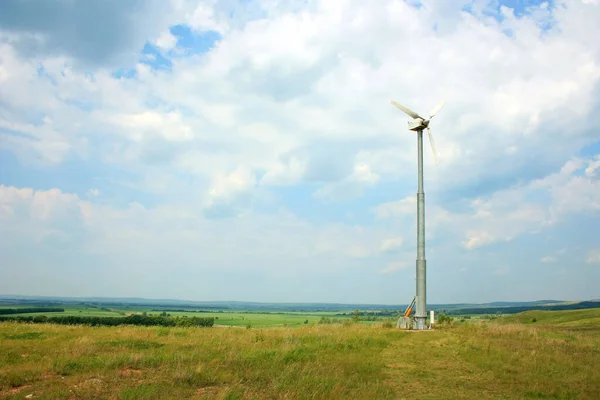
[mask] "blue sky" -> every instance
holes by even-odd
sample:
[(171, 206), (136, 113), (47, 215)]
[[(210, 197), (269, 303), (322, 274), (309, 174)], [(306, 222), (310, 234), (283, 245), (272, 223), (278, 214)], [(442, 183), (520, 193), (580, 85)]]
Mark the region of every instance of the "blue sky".
[(425, 177), (429, 303), (600, 298), (600, 240), (596, 230), (600, 220), (600, 54), (597, 1), (386, 1), (373, 4), (357, 1), (220, 1), (44, 2), (43, 6), (19, 0), (0, 3), (0, 249), (2, 256), (0, 293), (67, 296), (130, 296), (200, 300), (288, 301), (405, 304), (414, 296), (416, 139), (407, 128), (407, 117), (388, 103), (392, 98), (424, 114), (443, 98), (447, 104), (431, 123), (440, 162), (436, 166), (425, 139)]

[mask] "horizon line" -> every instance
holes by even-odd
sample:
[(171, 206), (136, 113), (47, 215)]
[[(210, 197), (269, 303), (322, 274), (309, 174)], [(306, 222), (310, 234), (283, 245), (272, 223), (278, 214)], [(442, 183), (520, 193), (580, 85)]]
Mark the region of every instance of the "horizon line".
[[(299, 305), (319, 305), (317, 304), (348, 306), (357, 305), (380, 306), (403, 306), (404, 304), (400, 303), (396, 304), (374, 303), (362, 303), (358, 302), (354, 303), (326, 302), (314, 301), (310, 302), (302, 301), (256, 301), (234, 300), (195, 300), (159, 298), (133, 297), (88, 296), (68, 296), (36, 295), (4, 294), (0, 293), (0, 298), (21, 298), (74, 299), (84, 300), (87, 299), (124, 300), (136, 300), (153, 301), (157, 302), (164, 301), (190, 303), (235, 303), (258, 304), (276, 304)], [(477, 302), (471, 303), (467, 302), (445, 303), (430, 303), (430, 305), (467, 305), (471, 304), (482, 305), (496, 303), (523, 303), (546, 302), (559, 302), (563, 303), (589, 301), (600, 301), (600, 297), (593, 299), (564, 300), (552, 299), (542, 299), (525, 301), (515, 300), (499, 300), (484, 302)]]

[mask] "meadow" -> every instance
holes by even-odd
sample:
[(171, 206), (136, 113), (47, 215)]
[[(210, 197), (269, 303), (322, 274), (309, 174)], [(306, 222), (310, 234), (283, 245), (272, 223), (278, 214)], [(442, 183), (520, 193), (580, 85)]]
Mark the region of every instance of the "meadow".
[[(110, 306), (100, 307), (68, 304), (60, 306), (65, 312), (58, 312), (46, 313), (42, 312), (21, 314), (11, 314), (11, 316), (29, 316), (44, 315), (49, 317), (62, 316), (89, 317), (121, 317), (127, 315), (144, 313), (157, 316), (165, 312), (170, 316), (177, 317), (181, 316), (207, 318), (215, 318), (215, 325), (221, 326), (262, 327), (280, 326), (287, 327), (296, 327), (312, 323), (316, 323), (323, 317), (335, 319), (346, 319), (334, 312), (250, 312), (239, 310), (219, 310), (208, 312), (198, 312), (197, 310), (175, 311), (168, 309), (163, 310), (149, 307), (121, 306)], [(13, 309), (24, 308), (26, 306), (1, 306), (0, 309), (7, 308)]]
[(210, 398), (225, 399), (380, 399), (501, 398), (600, 399), (600, 309), (572, 311), (534, 311), (487, 321), (454, 322), (427, 332), (402, 331), (377, 324), (346, 323), (328, 325), (309, 323), (295, 327), (241, 328), (114, 327), (64, 326), (46, 324), (0, 323), (0, 398), (64, 398), (118, 399)]

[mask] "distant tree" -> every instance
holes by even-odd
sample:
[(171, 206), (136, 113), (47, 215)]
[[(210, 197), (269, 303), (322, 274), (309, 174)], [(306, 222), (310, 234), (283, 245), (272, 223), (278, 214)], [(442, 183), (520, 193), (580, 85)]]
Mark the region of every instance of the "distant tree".
[(47, 316), (43, 315), (39, 315), (34, 317), (32, 322), (39, 323), (43, 323), (47, 322), (48, 318)]
[(42, 307), (33, 307), (29, 308), (4, 308), (0, 309), (0, 314), (5, 315), (15, 314), (36, 313), (41, 313), (62, 312), (66, 311), (62, 308)]
[(308, 324), (308, 320), (307, 318), (304, 322), (304, 324)]
[(334, 319), (322, 316), (318, 323), (321, 324), (331, 324), (336, 323), (336, 320)]
[(353, 321), (358, 322), (359, 320), (360, 313), (358, 309), (357, 308), (354, 312), (352, 317)]

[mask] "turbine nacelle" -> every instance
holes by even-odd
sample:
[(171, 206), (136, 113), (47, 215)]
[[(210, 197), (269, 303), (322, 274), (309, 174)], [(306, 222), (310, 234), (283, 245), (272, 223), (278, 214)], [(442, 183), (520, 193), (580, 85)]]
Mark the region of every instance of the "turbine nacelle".
[(428, 120), (424, 120), (420, 118), (408, 122), (408, 129), (412, 131), (417, 131), (425, 129), (428, 126), (429, 122)]
[(444, 105), (445, 102), (443, 101), (431, 110), (429, 118), (425, 119), (415, 112), (392, 100), (391, 99), (391, 103), (398, 108), (411, 117), (413, 120), (408, 122), (408, 126), (409, 130), (414, 131), (421, 131), (427, 129), (429, 138), (433, 153), (436, 164), (437, 164), (437, 154), (432, 134), (430, 129), (429, 124), (431, 120), (441, 109)]

